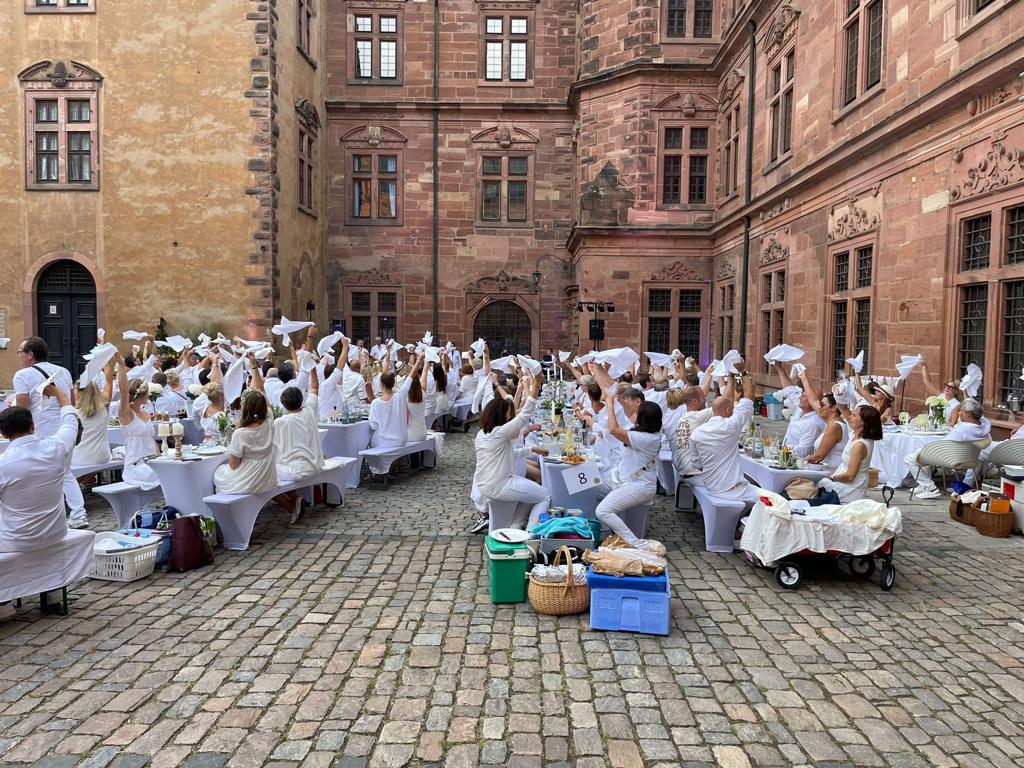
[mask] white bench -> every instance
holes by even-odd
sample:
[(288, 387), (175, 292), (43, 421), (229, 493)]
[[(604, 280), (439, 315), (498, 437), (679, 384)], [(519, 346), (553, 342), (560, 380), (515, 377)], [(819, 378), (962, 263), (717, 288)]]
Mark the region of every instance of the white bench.
[[(424, 440), (397, 446), (382, 446), (374, 448), (369, 448), (359, 451), (360, 459), (375, 458), (388, 459), (390, 464), (397, 460), (406, 456), (421, 455), (421, 467), (426, 468), (436, 468), (435, 440), (429, 436)], [(389, 484), (390, 474), (384, 473), (383, 478), (385, 490)], [(431, 459), (430, 465), (424, 462), (428, 453)]]
[[(513, 527), (518, 507), (520, 503), (515, 501), (495, 500), (487, 498), (486, 502), (488, 510), (488, 532), (492, 533), (497, 529)], [(526, 506), (532, 506), (530, 503)]]
[(71, 471), (77, 479), (90, 474), (97, 474), (103, 472), (109, 472), (121, 470), (123, 467), (123, 461), (119, 460), (112, 460), (106, 463), (82, 465), (71, 465)]
[(725, 499), (710, 495), (703, 485), (694, 484), (690, 486), (704, 517), (706, 550), (712, 552), (732, 552), (734, 548), (735, 534), (737, 526), (747, 506), (742, 500)]
[(246, 550), (249, 546), (251, 536), (257, 517), (264, 506), (274, 497), (282, 493), (293, 490), (305, 490), (317, 485), (331, 485), (337, 489), (343, 501), (346, 481), (350, 465), (357, 459), (337, 457), (327, 460), (328, 467), (313, 477), (293, 482), (284, 483), (273, 489), (259, 494), (211, 494), (203, 499), (222, 531), (225, 547), (234, 550)]
[(125, 482), (118, 482), (95, 487), (91, 490), (97, 494), (104, 497), (111, 507), (118, 522), (118, 528), (122, 529), (127, 527), (133, 516), (149, 502), (162, 498), (163, 492), (159, 486), (150, 490), (145, 490)]
[(43, 612), (49, 610), (45, 594), (51, 591), (62, 590), (62, 600), (59, 611), (63, 615), (67, 615), (67, 586), (87, 577), (92, 569), (95, 532), (80, 530), (68, 530), (62, 539), (42, 549), (21, 553), (0, 553), (0, 603), (18, 600), (29, 595), (40, 594)]

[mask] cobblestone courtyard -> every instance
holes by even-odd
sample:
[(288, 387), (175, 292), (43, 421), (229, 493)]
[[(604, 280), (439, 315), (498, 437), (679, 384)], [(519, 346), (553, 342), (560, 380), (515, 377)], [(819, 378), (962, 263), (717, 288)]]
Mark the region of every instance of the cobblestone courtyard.
[[(449, 435), (440, 469), (399, 479), (388, 492), (360, 488), (338, 510), (316, 509), (291, 529), (276, 508), (264, 513), (249, 552), (218, 551), (215, 566), (183, 574), (159, 574), (130, 586), (94, 581), (75, 587), (70, 617), (43, 617), (31, 603), (0, 627), (0, 764), (93, 768), (200, 766), (641, 766), (1024, 766), (1024, 562), (1021, 538), (988, 540), (948, 519), (945, 500), (911, 505), (898, 493), (906, 530), (896, 550), (897, 584), (890, 594), (823, 564), (794, 592), (780, 591), (770, 571), (752, 569), (741, 556), (705, 553), (700, 516), (673, 512), (667, 498), (659, 497), (648, 533), (668, 544), (674, 587), (672, 634), (666, 638), (590, 631), (585, 617), (539, 617), (527, 605), (495, 607), (488, 600), (482, 537), (468, 535), (471, 436)], [(113, 515), (95, 498), (89, 510), (95, 531), (112, 528)]]

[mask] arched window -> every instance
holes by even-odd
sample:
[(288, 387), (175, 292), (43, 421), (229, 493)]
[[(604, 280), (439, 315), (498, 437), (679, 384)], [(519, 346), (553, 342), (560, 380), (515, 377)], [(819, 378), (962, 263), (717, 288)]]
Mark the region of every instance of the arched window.
[(98, 97), (102, 76), (79, 62), (42, 61), (24, 70), (19, 76), (24, 94), (26, 134), (26, 187), (31, 190), (97, 190), (99, 186), (99, 170)]
[(486, 341), (493, 357), (497, 357), (506, 351), (516, 354), (532, 354), (532, 324), (526, 311), (514, 302), (499, 300), (486, 305), (475, 318), (473, 335)]

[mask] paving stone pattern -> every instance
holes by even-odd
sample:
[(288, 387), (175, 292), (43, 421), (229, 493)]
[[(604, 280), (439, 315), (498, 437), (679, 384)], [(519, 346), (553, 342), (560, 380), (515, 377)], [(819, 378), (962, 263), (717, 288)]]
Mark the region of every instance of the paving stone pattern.
[[(1024, 766), (1024, 562), (1021, 539), (988, 540), (948, 519), (945, 500), (907, 505), (905, 491), (897, 496), (907, 528), (897, 548), (898, 581), (892, 593), (846, 575), (830, 561), (812, 569), (800, 591), (782, 592), (770, 571), (754, 569), (739, 555), (706, 554), (699, 515), (672, 512), (668, 499), (659, 496), (649, 531), (668, 545), (673, 572), (672, 633), (668, 638), (590, 631), (586, 617), (543, 618), (524, 605), (494, 607), (489, 601), (481, 537), (468, 535), (472, 436), (450, 435), (440, 469), (397, 479), (389, 491), (358, 489), (340, 510), (315, 509), (295, 528), (274, 507), (262, 514), (249, 552), (218, 551), (214, 566), (183, 574), (159, 573), (132, 586), (94, 581), (75, 588), (70, 617), (45, 617), (31, 604), (0, 626), (0, 764), (61, 768), (312, 766), (362, 767), (507, 765), (512, 766), (891, 766), (895, 768)], [(108, 507), (92, 497), (89, 514), (97, 531), (113, 527)]]

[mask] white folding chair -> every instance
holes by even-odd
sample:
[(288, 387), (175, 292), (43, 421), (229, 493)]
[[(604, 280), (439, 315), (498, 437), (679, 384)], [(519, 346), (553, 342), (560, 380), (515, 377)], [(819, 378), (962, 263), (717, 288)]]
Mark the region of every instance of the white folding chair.
[[(965, 473), (969, 470), (974, 470), (977, 478), (981, 463), (979, 456), (981, 451), (991, 443), (990, 437), (985, 439), (968, 442), (948, 440), (942, 440), (931, 443), (922, 448), (917, 457), (918, 471), (915, 480), (920, 476), (920, 472), (926, 468), (942, 470), (944, 487), (946, 471), (952, 472), (955, 478), (959, 472)], [(916, 487), (911, 490), (910, 498), (913, 499)]]

